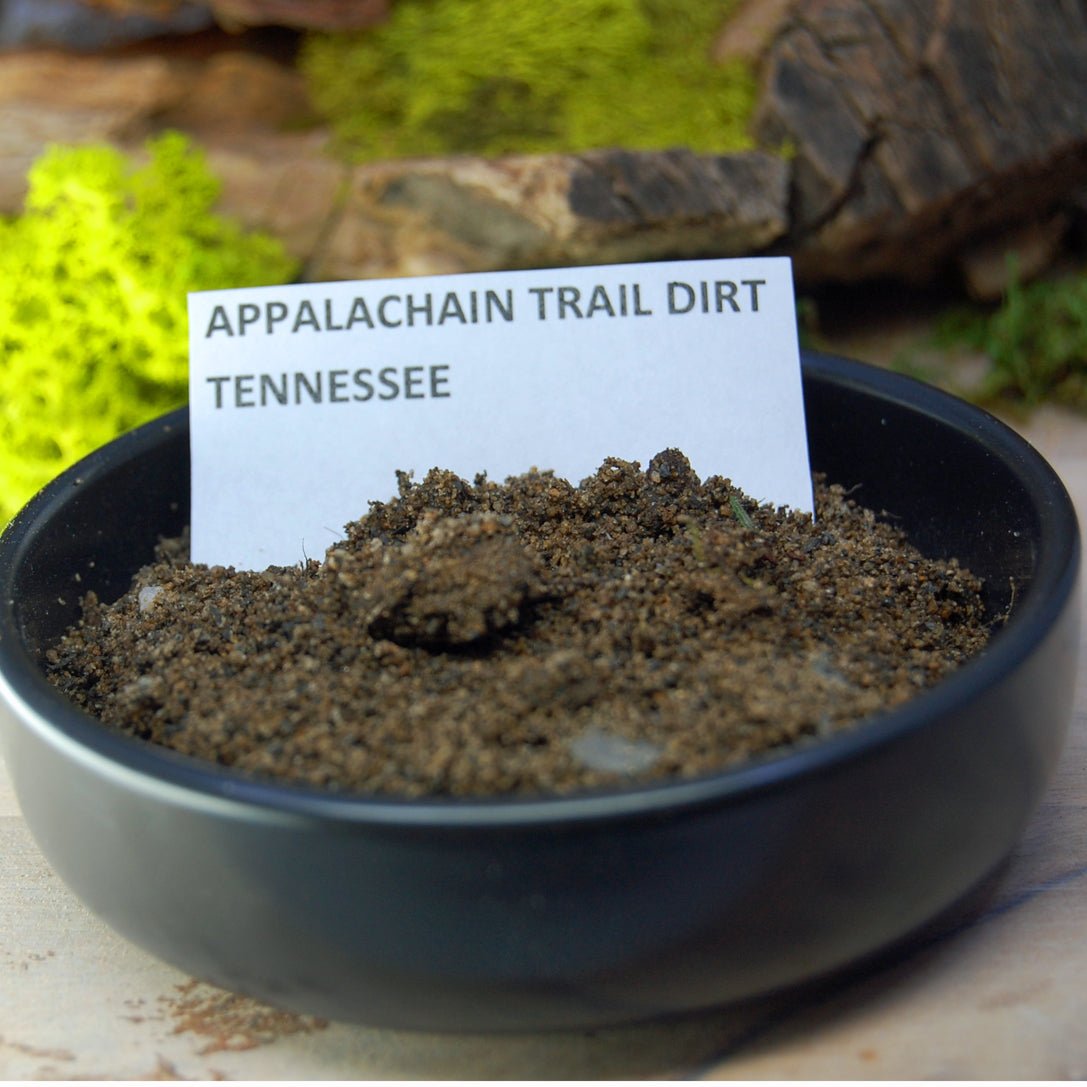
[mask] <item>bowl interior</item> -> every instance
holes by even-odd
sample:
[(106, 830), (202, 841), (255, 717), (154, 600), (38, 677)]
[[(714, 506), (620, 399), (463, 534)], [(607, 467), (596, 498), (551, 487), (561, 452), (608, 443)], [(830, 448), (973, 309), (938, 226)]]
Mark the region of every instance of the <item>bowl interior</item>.
[[(803, 379), (812, 469), (854, 490), (855, 499), (896, 523), (929, 557), (957, 558), (985, 580), (988, 613), (1000, 617), (1014, 600), (1015, 626), (1047, 603), (1058, 580), (1072, 578), (1078, 537), (1071, 502), (1052, 469), (1014, 433), (987, 414), (916, 381), (845, 360), (804, 352)], [(134, 572), (151, 558), (158, 539), (180, 533), (189, 518), (188, 410), (182, 409), (126, 435), (90, 456), (49, 485), (17, 516), (0, 540), (0, 670), (13, 674), (11, 655), (35, 659), (79, 618), (81, 595), (91, 589), (107, 602), (124, 593)], [(27, 697), (56, 713), (60, 699), (36, 668), (24, 669), (37, 675), (9, 675)]]

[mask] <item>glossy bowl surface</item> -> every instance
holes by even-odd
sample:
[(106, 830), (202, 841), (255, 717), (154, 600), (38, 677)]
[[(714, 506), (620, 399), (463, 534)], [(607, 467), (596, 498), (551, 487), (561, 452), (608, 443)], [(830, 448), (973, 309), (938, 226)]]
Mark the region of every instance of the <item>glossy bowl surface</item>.
[(259, 782), (114, 734), (67, 703), (42, 677), (41, 654), (78, 616), (81, 593), (119, 596), (161, 536), (176, 534), (188, 519), (188, 415), (179, 411), (113, 442), (55, 480), (20, 513), (0, 539), (0, 738), (22, 811), (45, 856), (75, 893), (121, 934), (196, 976), (301, 1012), (396, 1027), (451, 1030), (582, 1028), (688, 1010), (755, 995), (840, 968), (903, 938), (975, 887), (1012, 849), (1056, 762), (1071, 711), (1078, 632), (1079, 535), (1069, 496), (1051, 468), (1018, 436), (990, 416), (927, 386), (856, 363), (805, 353), (805, 395), (812, 465), (895, 519), (928, 555), (959, 558), (985, 579), (992, 615), (1011, 614), (985, 653), (912, 702), (842, 735), (719, 774), (679, 783), (554, 799), (423, 802), (341, 796)]

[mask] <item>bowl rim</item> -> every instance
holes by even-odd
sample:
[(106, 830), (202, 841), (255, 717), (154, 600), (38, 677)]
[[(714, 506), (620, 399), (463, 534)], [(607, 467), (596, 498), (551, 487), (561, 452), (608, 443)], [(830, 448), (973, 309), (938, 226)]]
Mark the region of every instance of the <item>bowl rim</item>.
[(851, 729), (698, 776), (558, 795), (516, 797), (416, 798), (342, 792), (248, 776), (114, 731), (73, 705), (50, 684), (22, 640), (15, 616), (16, 575), (30, 535), (64, 500), (71, 488), (109, 471), (118, 458), (132, 459), (161, 442), (164, 434), (188, 427), (188, 408), (179, 408), (121, 436), (66, 469), (31, 499), (0, 535), (0, 697), (22, 724), (65, 755), (122, 785), (188, 806), (219, 809), (262, 819), (458, 831), (609, 823), (732, 804), (832, 772), (844, 764), (869, 757), (908, 734), (931, 727), (968, 704), (1025, 661), (1055, 625), (1076, 588), (1080, 559), (1080, 531), (1070, 496), (1056, 472), (1025, 439), (989, 413), (921, 381), (863, 363), (809, 351), (801, 351), (803, 374), (901, 405), (981, 442), (1022, 479), (1035, 500), (1042, 538), (1036, 575), (1007, 626), (996, 632), (987, 650), (902, 705), (876, 714)]

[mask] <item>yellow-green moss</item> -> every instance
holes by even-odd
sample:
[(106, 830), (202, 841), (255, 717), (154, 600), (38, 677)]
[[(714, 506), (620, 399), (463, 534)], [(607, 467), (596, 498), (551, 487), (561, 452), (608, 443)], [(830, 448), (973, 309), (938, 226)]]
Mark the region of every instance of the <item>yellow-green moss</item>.
[(746, 126), (755, 100), (755, 76), (743, 61), (717, 67), (708, 59), (712, 38), (735, 2), (631, 0), (397, 0), (387, 23), (355, 35), (313, 35), (306, 40), (300, 61), (318, 108), (330, 119), (344, 153), (360, 159), (464, 152), (486, 154), (581, 150), (596, 147), (659, 148), (682, 146), (704, 151), (729, 151), (751, 146)]
[(108, 145), (49, 149), (31, 169), (24, 214), (0, 224), (0, 526), (39, 488), (67, 465), (119, 433), (186, 401), (188, 356), (186, 294), (191, 290), (279, 283), (293, 276), (293, 264), (276, 240), (245, 232), (212, 211), (220, 187), (201, 156), (179, 134), (167, 134), (148, 144), (149, 162), (138, 169)]

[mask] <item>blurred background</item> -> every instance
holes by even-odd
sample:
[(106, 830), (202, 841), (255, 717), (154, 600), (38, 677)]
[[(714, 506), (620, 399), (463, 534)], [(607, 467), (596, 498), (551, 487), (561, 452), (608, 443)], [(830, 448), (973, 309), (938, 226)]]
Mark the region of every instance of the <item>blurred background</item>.
[(902, 368), (1003, 411), (1026, 411), (1043, 400), (1087, 408), (1087, 79), (1087, 17), (1082, 3), (964, 0), (484, 0), (0, 0), (0, 525), (64, 466), (121, 431), (186, 400), (186, 291), (211, 287), (677, 258), (783, 254), (793, 257), (802, 339), (808, 345)]

